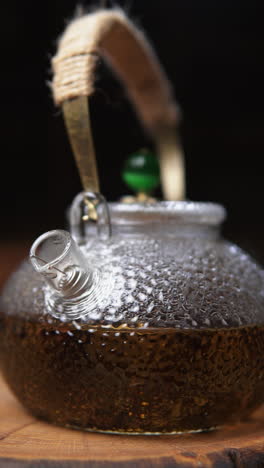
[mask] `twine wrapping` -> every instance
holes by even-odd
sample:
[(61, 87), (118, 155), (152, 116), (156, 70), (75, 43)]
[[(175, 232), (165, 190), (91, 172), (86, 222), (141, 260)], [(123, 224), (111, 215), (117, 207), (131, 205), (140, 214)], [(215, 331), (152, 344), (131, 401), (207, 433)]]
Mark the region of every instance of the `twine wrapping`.
[(76, 19), (69, 24), (59, 42), (58, 52), (52, 61), (54, 76), (52, 87), (55, 101), (58, 106), (65, 100), (80, 96), (90, 96), (94, 91), (95, 70), (97, 59), (96, 54), (106, 59), (126, 86), (128, 93), (143, 121), (149, 130), (153, 130), (161, 122), (171, 125), (175, 123), (178, 115), (177, 108), (170, 85), (157, 59), (153, 50), (140, 30), (136, 28), (121, 10), (101, 10)]

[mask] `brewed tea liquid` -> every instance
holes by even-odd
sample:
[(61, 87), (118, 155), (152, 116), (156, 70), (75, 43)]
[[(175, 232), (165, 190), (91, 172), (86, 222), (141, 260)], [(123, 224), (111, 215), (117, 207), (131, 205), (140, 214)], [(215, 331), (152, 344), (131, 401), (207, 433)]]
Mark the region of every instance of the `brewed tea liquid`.
[(169, 433), (213, 428), (229, 421), (242, 419), (263, 401), (264, 387), (264, 327), (245, 327), (229, 329), (190, 330), (166, 329), (93, 328), (86, 326), (81, 328), (53, 323), (40, 323), (9, 316), (0, 318), (0, 353), (6, 353), (2, 362), (4, 374), (13, 391), (27, 408), (35, 415), (53, 423), (91, 430), (138, 433)]

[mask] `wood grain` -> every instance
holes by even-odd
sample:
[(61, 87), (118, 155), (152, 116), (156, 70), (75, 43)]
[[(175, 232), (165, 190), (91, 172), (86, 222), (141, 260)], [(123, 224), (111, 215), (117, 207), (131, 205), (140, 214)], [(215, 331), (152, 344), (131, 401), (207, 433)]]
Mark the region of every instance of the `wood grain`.
[[(213, 432), (207, 433), (172, 436), (125, 436), (98, 434), (80, 432), (57, 427), (36, 420), (23, 409), (0, 377), (0, 468), (177, 468), (259, 468), (264, 467), (264, 407), (258, 410), (248, 421)], [(4, 281), (14, 267), (26, 254), (28, 250), (28, 244), (9, 244), (0, 244), (0, 256), (2, 263), (2, 267), (0, 275), (0, 284)]]

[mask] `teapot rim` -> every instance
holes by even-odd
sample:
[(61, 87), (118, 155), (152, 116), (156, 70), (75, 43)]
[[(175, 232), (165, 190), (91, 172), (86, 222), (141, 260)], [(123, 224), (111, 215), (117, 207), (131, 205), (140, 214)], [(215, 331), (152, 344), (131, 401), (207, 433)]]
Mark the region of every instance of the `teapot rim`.
[(163, 222), (188, 224), (192, 223), (196, 224), (217, 225), (221, 224), (226, 218), (226, 208), (220, 204), (211, 202), (176, 201), (159, 201), (157, 202), (135, 202), (131, 203), (117, 202), (111, 202), (108, 204), (110, 212), (111, 220), (111, 224), (139, 224), (148, 222), (151, 223), (159, 223)]

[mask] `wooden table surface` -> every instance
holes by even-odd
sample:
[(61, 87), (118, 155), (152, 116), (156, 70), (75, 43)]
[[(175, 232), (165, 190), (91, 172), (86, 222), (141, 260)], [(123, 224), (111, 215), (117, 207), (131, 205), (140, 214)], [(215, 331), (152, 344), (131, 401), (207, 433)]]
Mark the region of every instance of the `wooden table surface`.
[[(35, 419), (24, 410), (0, 378), (0, 468), (135, 468), (235, 468), (264, 468), (264, 407), (257, 411), (249, 421), (209, 433), (168, 436), (124, 436), (87, 433), (60, 428), (44, 423)], [(1, 263), (0, 278), (0, 284), (4, 282), (9, 273), (26, 254), (28, 250), (29, 244), (19, 244), (5, 243), (0, 245), (0, 259)]]

